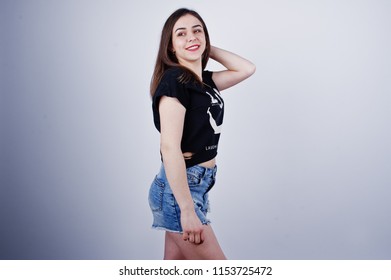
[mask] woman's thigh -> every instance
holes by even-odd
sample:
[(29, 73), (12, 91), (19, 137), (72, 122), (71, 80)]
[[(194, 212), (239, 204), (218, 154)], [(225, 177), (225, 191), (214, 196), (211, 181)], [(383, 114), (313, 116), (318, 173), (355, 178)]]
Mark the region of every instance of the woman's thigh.
[(171, 242), (175, 243), (176, 247), (175, 249), (179, 250), (181, 255), (188, 259), (199, 260), (206, 259), (213, 260), (211, 259), (220, 260), (226, 259), (226, 258), (220, 246), (211, 226), (212, 225), (204, 225), (203, 230), (204, 242), (200, 244), (195, 244), (188, 241), (184, 241), (181, 234), (169, 232), (166, 232), (166, 245), (168, 245), (167, 242)]
[[(186, 259), (184, 255), (182, 254), (181, 250), (176, 243), (175, 239), (171, 237), (171, 234), (174, 234), (167, 231), (165, 237), (164, 256), (164, 260), (184, 260)], [(173, 233), (177, 235), (179, 235), (179, 233), (178, 233)]]

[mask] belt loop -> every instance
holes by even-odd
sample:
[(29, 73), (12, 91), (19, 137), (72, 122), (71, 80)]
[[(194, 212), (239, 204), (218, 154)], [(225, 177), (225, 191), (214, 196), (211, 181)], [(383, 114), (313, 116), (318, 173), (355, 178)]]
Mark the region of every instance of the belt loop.
[(217, 172), (217, 165), (215, 165), (213, 171), (213, 178), (215, 179)]

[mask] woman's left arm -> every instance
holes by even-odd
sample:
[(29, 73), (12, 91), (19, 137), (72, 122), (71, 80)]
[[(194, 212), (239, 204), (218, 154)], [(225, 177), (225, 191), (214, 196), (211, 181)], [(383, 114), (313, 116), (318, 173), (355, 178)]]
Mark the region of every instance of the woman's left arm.
[(255, 72), (256, 68), (253, 63), (231, 52), (212, 46), (211, 47), (210, 54), (210, 58), (218, 62), (228, 69), (227, 70), (219, 71), (213, 73), (213, 80), (218, 88), (219, 91), (229, 88), (251, 76)]

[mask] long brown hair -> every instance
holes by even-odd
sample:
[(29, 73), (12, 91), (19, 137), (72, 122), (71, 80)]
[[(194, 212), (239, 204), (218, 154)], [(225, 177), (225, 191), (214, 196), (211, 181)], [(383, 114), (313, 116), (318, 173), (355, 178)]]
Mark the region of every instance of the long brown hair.
[(202, 59), (202, 70), (204, 70), (206, 66), (209, 59), (210, 47), (210, 41), (208, 31), (204, 21), (198, 13), (194, 11), (185, 8), (181, 8), (172, 13), (165, 23), (162, 30), (160, 44), (157, 57), (155, 66), (150, 85), (150, 93), (152, 98), (163, 76), (164, 72), (168, 69), (172, 67), (180, 67), (184, 70), (184, 74), (179, 77), (180, 81), (186, 83), (193, 79), (200, 81), (198, 77), (194, 72), (189, 69), (185, 67), (180, 65), (175, 55), (172, 51), (172, 31), (176, 22), (177, 22), (179, 18), (188, 14), (192, 15), (198, 19), (201, 23), (203, 27), (205, 35), (206, 43), (205, 51), (204, 51)]

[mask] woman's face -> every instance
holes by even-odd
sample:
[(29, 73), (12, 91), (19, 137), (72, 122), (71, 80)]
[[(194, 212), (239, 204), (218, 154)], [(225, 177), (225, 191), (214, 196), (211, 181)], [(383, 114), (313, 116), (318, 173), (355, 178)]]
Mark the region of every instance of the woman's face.
[(195, 17), (189, 14), (188, 14), (178, 19), (174, 26), (172, 33), (172, 40), (173, 50), (180, 64), (184, 65), (202, 60), (202, 54), (204, 53), (206, 45), (205, 33), (201, 22)]

